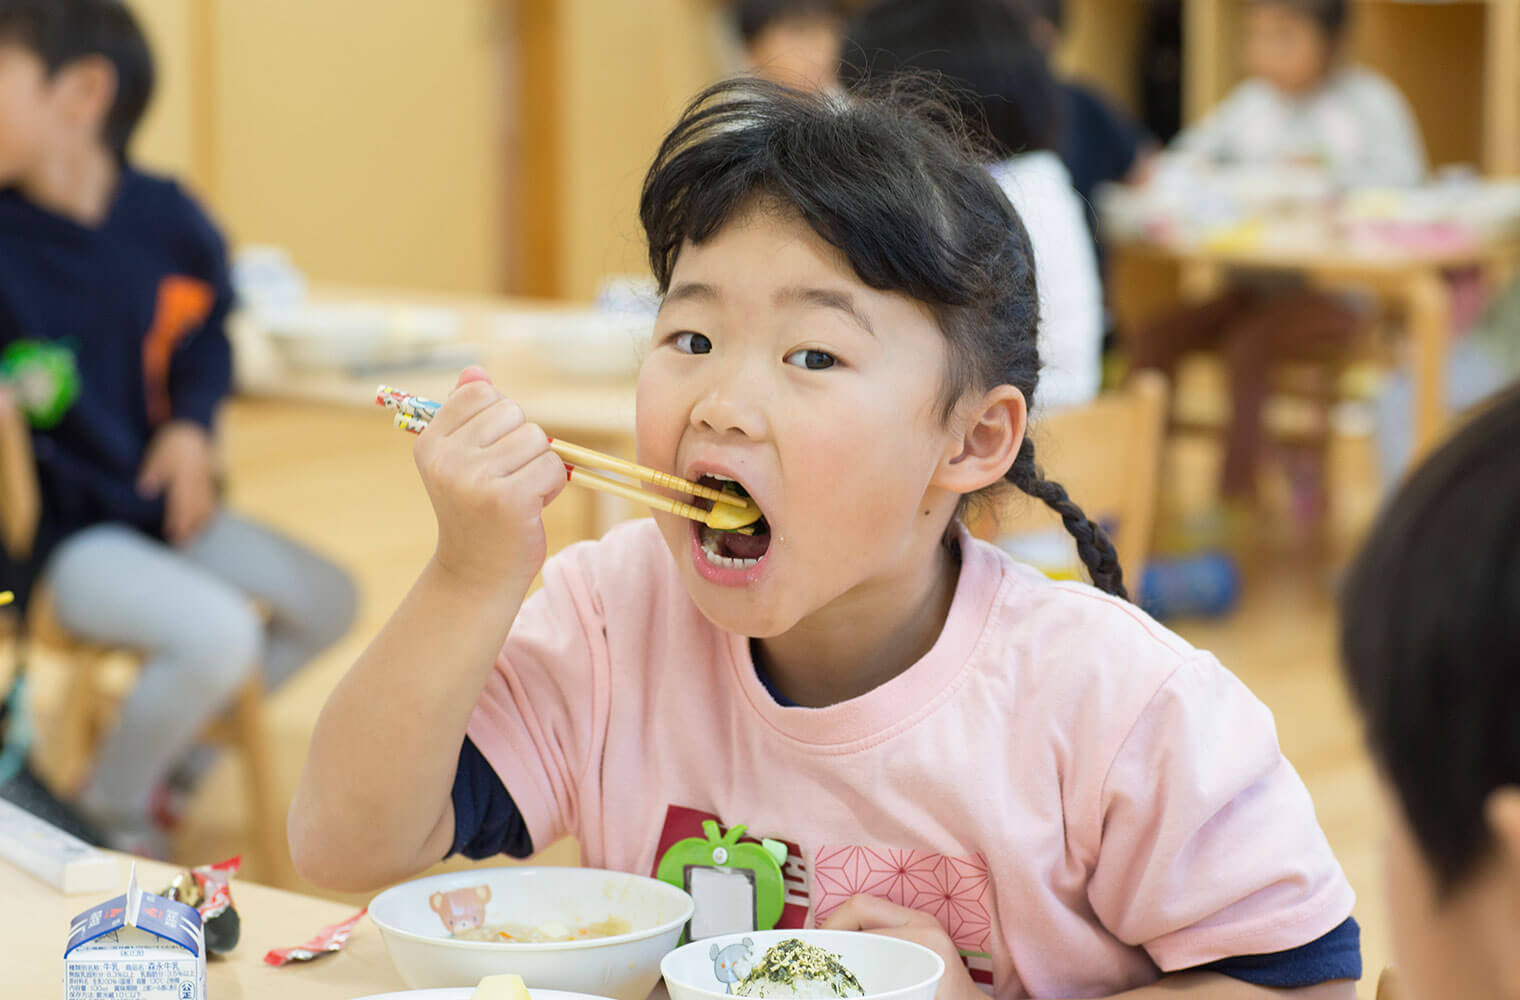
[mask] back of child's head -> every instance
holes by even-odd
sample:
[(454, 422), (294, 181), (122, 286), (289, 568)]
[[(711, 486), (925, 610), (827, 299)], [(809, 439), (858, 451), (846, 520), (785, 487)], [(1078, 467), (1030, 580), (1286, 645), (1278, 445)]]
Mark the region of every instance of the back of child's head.
[(1030, 17), (1047, 23), (1059, 34), (1065, 30), (1065, 0), (1016, 0)]
[(1035, 42), (1031, 21), (1021, 6), (1008, 0), (880, 0), (864, 9), (848, 26), (840, 78), (849, 86), (906, 72), (933, 77), (947, 90), (946, 98), (998, 158), (1056, 146), (1060, 129), (1060, 97), (1043, 52)]
[(1484, 809), (1495, 790), (1520, 786), (1520, 728), (1515, 719), (1520, 700), (1520, 388), (1518, 384), (1485, 410), (1415, 472), (1384, 511), (1349, 576), (1342, 599), (1342, 651), (1351, 689), (1365, 716), (1370, 749), (1400, 802), (1407, 825), (1442, 891), (1452, 892), (1477, 870), (1493, 846)]
[(52, 76), (83, 59), (98, 57), (109, 61), (114, 71), (116, 83), (114, 99), (103, 124), (102, 141), (119, 160), (125, 160), (130, 142), (151, 98), (154, 84), (153, 62), (148, 43), (135, 18), (121, 0), (0, 0), (0, 42), (21, 46), (38, 56)]
[[(744, 211), (767, 205), (794, 212), (823, 239), (842, 252), (864, 285), (909, 296), (929, 306), (947, 342), (947, 377), (940, 400), (940, 420), (949, 420), (964, 395), (1007, 384), (1035, 400), (1040, 366), (1035, 339), (1039, 316), (1033, 255), (1027, 231), (976, 151), (959, 118), (920, 84), (903, 81), (842, 96), (805, 93), (757, 80), (739, 79), (716, 84), (695, 99), (663, 143), (645, 180), (640, 207), (653, 271), (662, 294), (668, 290), (678, 256), (687, 240), (699, 245)], [(1040, 499), (1061, 515), (1096, 586), (1124, 597), (1121, 572), (1111, 543), (1055, 482), (1044, 479), (1035, 465), (1033, 445), (1027, 435), (1005, 480), (1025, 493)]]

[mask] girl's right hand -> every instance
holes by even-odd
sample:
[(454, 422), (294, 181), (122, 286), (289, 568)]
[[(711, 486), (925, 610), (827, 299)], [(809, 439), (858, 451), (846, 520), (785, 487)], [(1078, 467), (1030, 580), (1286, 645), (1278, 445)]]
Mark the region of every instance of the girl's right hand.
[(439, 525), (434, 562), (437, 568), (467, 587), (492, 591), (507, 589), (526, 590), (546, 559), (547, 545), (541, 511), (568, 484), (565, 464), (550, 450), (548, 437), (541, 428), (526, 421), (522, 408), (499, 392), (482, 369), (473, 366), (463, 371), (455, 388), (415, 444), (414, 457)]

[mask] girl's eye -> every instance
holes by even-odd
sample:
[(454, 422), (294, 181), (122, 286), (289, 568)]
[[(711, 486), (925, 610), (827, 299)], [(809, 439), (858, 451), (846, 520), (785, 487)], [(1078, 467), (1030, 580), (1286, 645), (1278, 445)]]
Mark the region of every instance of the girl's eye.
[(813, 349), (802, 349), (793, 352), (785, 358), (785, 362), (810, 370), (823, 370), (833, 367), (837, 361), (834, 356), (824, 351)]
[(701, 333), (685, 332), (674, 337), (673, 344), (679, 352), (690, 354), (706, 354), (711, 352), (712, 344), (709, 338)]

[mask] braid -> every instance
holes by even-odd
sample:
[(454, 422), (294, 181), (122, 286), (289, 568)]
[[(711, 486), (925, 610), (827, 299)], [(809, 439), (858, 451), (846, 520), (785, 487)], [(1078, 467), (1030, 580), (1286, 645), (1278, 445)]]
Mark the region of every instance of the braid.
[(1044, 477), (1035, 463), (1033, 442), (1026, 435), (1017, 457), (1005, 478), (1023, 492), (1043, 502), (1060, 516), (1067, 531), (1075, 541), (1079, 556), (1087, 569), (1094, 585), (1105, 592), (1125, 600), (1129, 599), (1115, 548), (1103, 528), (1088, 518), (1060, 484)]

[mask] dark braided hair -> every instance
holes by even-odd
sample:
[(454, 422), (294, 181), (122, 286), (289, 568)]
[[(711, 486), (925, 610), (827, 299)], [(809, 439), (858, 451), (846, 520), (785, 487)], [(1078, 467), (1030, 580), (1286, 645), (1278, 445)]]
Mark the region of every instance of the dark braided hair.
[[(791, 207), (822, 238), (843, 252), (861, 281), (872, 288), (902, 293), (929, 305), (947, 341), (948, 374), (940, 399), (940, 418), (947, 421), (964, 395), (1008, 384), (1033, 402), (1040, 372), (1036, 338), (1039, 315), (1032, 247), (1023, 223), (982, 163), (991, 158), (973, 147), (960, 118), (918, 80), (903, 75), (883, 85), (867, 85), (849, 96), (807, 93), (745, 77), (714, 84), (693, 100), (662, 144), (644, 181), (640, 209), (653, 272), (662, 295), (667, 290), (682, 245), (706, 241), (735, 213), (766, 200)], [(1005, 480), (1055, 510), (1062, 518), (1096, 587), (1127, 598), (1114, 548), (1102, 529), (1087, 518), (1059, 484), (1044, 479), (1035, 463), (1033, 444), (1026, 438)]]

